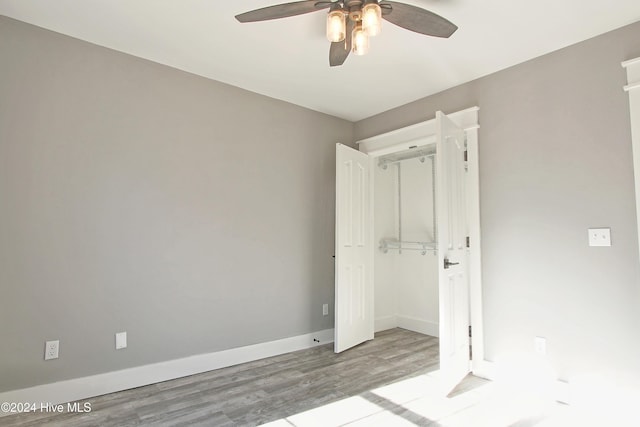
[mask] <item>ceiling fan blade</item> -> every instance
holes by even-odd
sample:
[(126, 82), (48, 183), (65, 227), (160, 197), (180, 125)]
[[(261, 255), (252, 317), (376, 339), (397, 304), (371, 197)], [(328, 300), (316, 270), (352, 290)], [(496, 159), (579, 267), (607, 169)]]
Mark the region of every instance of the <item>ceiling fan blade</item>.
[(301, 1), (282, 4), (267, 7), (251, 11), (234, 16), (241, 23), (262, 21), (289, 17), (314, 12), (331, 6), (331, 2), (314, 0), (310, 0), (306, 1)]
[(451, 36), (458, 28), (457, 26), (446, 19), (434, 13), (412, 5), (385, 0), (380, 5), (383, 9), (383, 18), (392, 23), (408, 30), (427, 35), (438, 37), (447, 38)]
[(343, 65), (347, 58), (349, 54), (351, 49), (346, 47), (345, 41), (340, 42), (335, 42), (331, 43), (329, 55), (329, 62), (331, 67)]
[(331, 43), (329, 55), (329, 62), (331, 67), (343, 65), (350, 53), (352, 48), (352, 39), (351, 35), (353, 30), (353, 22), (350, 20), (348, 20), (346, 28), (346, 36), (344, 41)]

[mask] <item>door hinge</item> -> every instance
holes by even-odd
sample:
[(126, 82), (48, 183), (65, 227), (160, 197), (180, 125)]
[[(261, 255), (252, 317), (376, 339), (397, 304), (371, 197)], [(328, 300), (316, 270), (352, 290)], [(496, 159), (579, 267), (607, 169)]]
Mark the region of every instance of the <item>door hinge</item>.
[(466, 236), (466, 247), (469, 248), (470, 248), (470, 237), (468, 236)]
[(468, 328), (469, 335), (470, 339), (472, 336), (472, 327), (470, 324)]
[(467, 162), (468, 160), (468, 152), (466, 149), (464, 152), (464, 161)]

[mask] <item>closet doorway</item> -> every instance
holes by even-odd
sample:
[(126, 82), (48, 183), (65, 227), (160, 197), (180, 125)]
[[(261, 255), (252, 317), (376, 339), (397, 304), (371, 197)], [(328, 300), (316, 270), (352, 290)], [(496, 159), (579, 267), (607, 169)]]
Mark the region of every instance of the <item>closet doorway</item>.
[(340, 352), (372, 338), (376, 331), (399, 327), (439, 337), (440, 351), (440, 376), (444, 392), (448, 392), (472, 369), (469, 330), (473, 329), (473, 360), (482, 360), (482, 329), (480, 275), (480, 251), (477, 140), (477, 107), (447, 116), (439, 111), (432, 120), (361, 141), (357, 150), (338, 144), (336, 158), (336, 251), (335, 352)]

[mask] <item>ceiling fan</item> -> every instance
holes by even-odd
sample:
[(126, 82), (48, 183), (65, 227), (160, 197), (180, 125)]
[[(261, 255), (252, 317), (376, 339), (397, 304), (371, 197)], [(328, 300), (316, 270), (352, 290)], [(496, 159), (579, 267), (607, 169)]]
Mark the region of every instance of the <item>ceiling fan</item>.
[(415, 6), (393, 1), (381, 0), (341, 0), (327, 1), (309, 0), (281, 4), (262, 8), (240, 14), (235, 17), (241, 23), (253, 22), (277, 19), (309, 13), (324, 9), (329, 9), (327, 20), (327, 38), (331, 43), (329, 55), (330, 66), (338, 66), (343, 64), (351, 52), (357, 55), (363, 55), (367, 53), (369, 48), (369, 37), (380, 34), (382, 19), (401, 27), (419, 33), (437, 37), (448, 38), (456, 31), (458, 27), (446, 19), (434, 13)]

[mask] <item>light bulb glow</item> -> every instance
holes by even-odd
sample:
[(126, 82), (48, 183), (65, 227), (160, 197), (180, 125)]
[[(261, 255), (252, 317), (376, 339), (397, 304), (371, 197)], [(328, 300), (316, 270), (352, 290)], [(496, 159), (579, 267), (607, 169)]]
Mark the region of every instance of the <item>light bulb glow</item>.
[(334, 10), (329, 13), (327, 19), (327, 32), (326, 30), (327, 39), (331, 42), (339, 42), (344, 40), (346, 35), (346, 18), (344, 13), (340, 10)]
[(381, 31), (382, 15), (380, 6), (376, 3), (368, 3), (363, 7), (362, 12), (362, 24), (363, 28), (369, 36), (374, 36), (378, 35)]
[(368, 53), (369, 47), (369, 37), (366, 31), (365, 31), (359, 22), (354, 29), (352, 35), (352, 52), (356, 55), (364, 55)]

